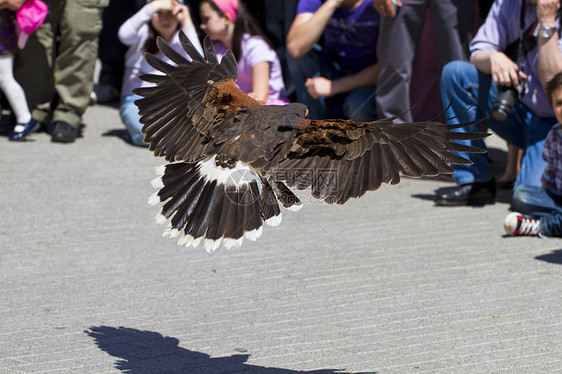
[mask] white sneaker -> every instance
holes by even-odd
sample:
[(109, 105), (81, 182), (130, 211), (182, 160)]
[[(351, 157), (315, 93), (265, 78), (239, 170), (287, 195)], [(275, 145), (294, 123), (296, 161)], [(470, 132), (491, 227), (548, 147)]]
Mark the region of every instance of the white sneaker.
[(512, 212), (505, 217), (504, 224), (504, 228), (507, 234), (514, 236), (524, 235), (539, 236), (540, 234), (540, 220), (531, 218), (523, 215), (517, 212)]

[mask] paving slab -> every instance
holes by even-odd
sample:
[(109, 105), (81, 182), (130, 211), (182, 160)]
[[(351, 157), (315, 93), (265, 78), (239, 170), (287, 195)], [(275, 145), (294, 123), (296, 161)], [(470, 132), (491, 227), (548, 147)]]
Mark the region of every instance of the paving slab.
[[(32, 134), (29, 141), (15, 144), (0, 136), (0, 213), (0, 373), (325, 373), (531, 373), (562, 372), (562, 240), (504, 236), (502, 224), (509, 207), (509, 193), (501, 194), (495, 206), (436, 208), (431, 200), (434, 190), (452, 183), (433, 179), (404, 179), (398, 186), (385, 186), (343, 206), (326, 206), (301, 193), (307, 202), (300, 212), (284, 212), (282, 224), (276, 228), (265, 227), (262, 238), (230, 252), (222, 248), (210, 254), (201, 249), (186, 249), (161, 236), (163, 228), (152, 221), (157, 209), (147, 204), (155, 167), (164, 163), (145, 149), (131, 146), (122, 139), (123, 131), (116, 108), (92, 105), (85, 115), (81, 138), (73, 144), (54, 144), (45, 133)], [(505, 144), (493, 136), (489, 141), (495, 163), (505, 159)]]

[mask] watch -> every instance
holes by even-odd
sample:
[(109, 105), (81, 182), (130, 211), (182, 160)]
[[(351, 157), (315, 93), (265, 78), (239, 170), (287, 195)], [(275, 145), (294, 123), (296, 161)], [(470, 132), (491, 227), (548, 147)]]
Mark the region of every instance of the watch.
[(552, 27), (547, 27), (543, 25), (541, 25), (541, 31), (540, 29), (541, 35), (544, 39), (549, 39), (557, 29), (556, 30), (556, 26)]

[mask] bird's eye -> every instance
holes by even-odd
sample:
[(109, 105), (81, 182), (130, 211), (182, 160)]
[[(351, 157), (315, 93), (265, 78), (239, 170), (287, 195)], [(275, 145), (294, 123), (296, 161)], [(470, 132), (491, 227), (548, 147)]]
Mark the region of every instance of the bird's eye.
[(305, 108), (305, 118), (308, 118), (309, 112), (307, 108)]

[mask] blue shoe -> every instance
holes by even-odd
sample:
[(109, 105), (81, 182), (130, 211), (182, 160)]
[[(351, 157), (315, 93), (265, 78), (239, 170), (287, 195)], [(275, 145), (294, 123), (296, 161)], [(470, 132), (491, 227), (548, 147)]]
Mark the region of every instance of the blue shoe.
[(17, 141), (24, 140), (27, 135), (32, 131), (38, 127), (38, 123), (34, 120), (32, 119), (26, 124), (20, 124), (24, 126), (23, 130), (18, 132), (14, 130), (9, 136), (9, 140), (13, 141)]

